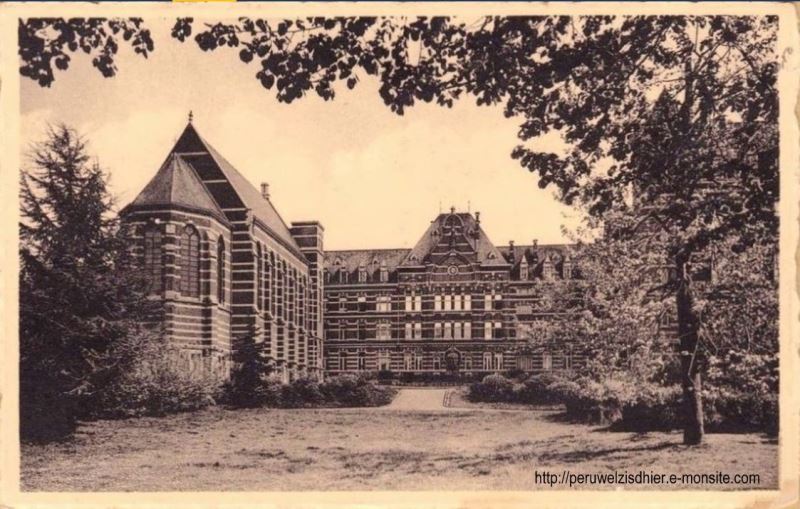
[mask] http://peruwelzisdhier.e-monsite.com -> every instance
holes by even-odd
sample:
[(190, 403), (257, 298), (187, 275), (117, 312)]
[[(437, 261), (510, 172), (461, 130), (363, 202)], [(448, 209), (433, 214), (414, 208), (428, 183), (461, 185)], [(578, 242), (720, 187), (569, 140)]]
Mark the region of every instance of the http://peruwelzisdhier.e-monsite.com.
[(612, 471), (593, 473), (573, 473), (566, 469), (560, 472), (540, 471), (534, 471), (534, 482), (539, 485), (574, 487), (584, 485), (629, 485), (633, 486), (652, 485), (758, 485), (760, 478), (759, 474), (745, 474), (741, 473), (731, 474), (718, 471), (710, 473), (685, 473), (681, 474), (639, 471)]

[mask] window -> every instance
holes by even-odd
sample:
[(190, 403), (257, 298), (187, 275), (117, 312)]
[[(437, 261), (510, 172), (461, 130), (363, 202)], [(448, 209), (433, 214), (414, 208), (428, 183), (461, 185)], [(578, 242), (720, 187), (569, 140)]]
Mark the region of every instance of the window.
[(420, 295), (418, 295), (414, 297), (414, 310), (417, 311), (421, 311), (422, 309), (422, 299)]
[(563, 263), (562, 269), (563, 271), (563, 278), (566, 279), (571, 279), (572, 277), (572, 266), (571, 261), (567, 259)]
[(360, 266), (358, 272), (358, 282), (361, 283), (366, 283), (367, 281), (367, 272), (365, 266)]
[(417, 339), (421, 339), (422, 337), (422, 326), (421, 322), (416, 322), (414, 325), (414, 338)]
[(434, 338), (437, 339), (441, 339), (442, 337), (442, 324), (438, 322), (434, 324)]
[(471, 324), (470, 322), (466, 322), (465, 324), (464, 322), (464, 327), (463, 338), (466, 339), (471, 339), (472, 337), (471, 328)]
[(179, 290), (182, 295), (190, 297), (199, 297), (200, 293), (200, 283), (199, 278), (200, 266), (199, 262), (200, 254), (200, 246), (199, 235), (196, 229), (192, 225), (187, 225), (183, 230), (181, 235), (180, 242)]
[(452, 309), (452, 302), (451, 295), (448, 294), (444, 296), (444, 311), (448, 311)]
[(378, 351), (378, 370), (383, 371), (387, 371), (391, 369), (391, 365), (390, 354), (388, 351)]
[(348, 369), (347, 368), (347, 353), (343, 351), (339, 353), (339, 370), (343, 371)]
[(391, 327), (389, 323), (383, 322), (377, 324), (376, 329), (376, 339), (383, 340), (389, 340), (391, 337)]
[(553, 279), (554, 275), (554, 269), (553, 264), (549, 257), (543, 262), (543, 278), (547, 280)]
[(340, 324), (339, 327), (339, 339), (343, 340), (347, 339), (347, 329), (345, 324)]
[(339, 300), (339, 311), (341, 312), (346, 311), (347, 305), (347, 298), (345, 297), (340, 297)]
[(255, 300), (256, 308), (261, 309), (263, 302), (263, 257), (261, 245), (257, 244), (256, 248), (255, 267), (256, 302)]
[(542, 357), (542, 369), (547, 370), (551, 370), (552, 368), (552, 355), (549, 353), (544, 353)]
[(403, 359), (403, 368), (408, 371), (414, 369), (416, 355), (411, 352), (404, 352)]
[(462, 309), (462, 296), (457, 294), (453, 296), (453, 310), (457, 311)]
[(217, 299), (219, 304), (224, 304), (226, 300), (225, 275), (225, 266), (226, 262), (224, 238), (220, 237), (217, 244)]
[(362, 371), (366, 369), (366, 353), (364, 352), (359, 352), (357, 360), (357, 370)]
[(359, 296), (357, 300), (358, 304), (358, 310), (362, 312), (366, 310), (367, 306), (366, 301), (366, 297), (364, 296)]
[(388, 271), (386, 267), (385, 266), (381, 266), (380, 271), (380, 282), (388, 282)]
[(339, 270), (339, 279), (340, 283), (344, 283), (344, 284), (348, 283), (348, 275), (347, 271), (343, 268)]
[(502, 336), (502, 323), (500, 322), (494, 322), (494, 330), (493, 337), (496, 339), (500, 339)]
[(412, 311), (413, 301), (413, 297), (410, 295), (406, 295), (405, 298), (405, 311)]
[(499, 371), (503, 369), (503, 354), (499, 352), (493, 355), (493, 362), (492, 369), (496, 371)]
[(405, 326), (405, 338), (408, 339), (413, 339), (413, 327), (412, 323), (406, 323)]
[(442, 310), (442, 296), (437, 294), (434, 298), (434, 310), (438, 311)]
[(527, 280), (528, 278), (528, 265), (525, 259), (523, 259), (520, 265), (519, 275), (519, 279), (522, 280)]
[(454, 339), (462, 339), (462, 323), (458, 322), (457, 322), (453, 324), (453, 335)]
[(452, 339), (452, 324), (451, 322), (447, 322), (445, 323), (444, 324), (444, 338), (447, 339)]
[(491, 339), (492, 337), (492, 323), (488, 321), (484, 323), (484, 338), (487, 339)]
[(484, 298), (484, 309), (487, 310), (491, 310), (492, 308), (493, 294), (486, 294)]
[(435, 353), (433, 360), (433, 369), (437, 371), (441, 369), (441, 359), (439, 355)]
[(157, 228), (152, 228), (145, 231), (144, 236), (145, 247), (144, 254), (144, 263), (145, 271), (150, 282), (150, 293), (155, 294), (162, 294), (163, 286), (162, 238), (161, 233)]
[(472, 360), (471, 355), (468, 354), (464, 359), (464, 366), (466, 370), (471, 370), (472, 368)]
[(376, 311), (381, 312), (387, 312), (391, 311), (391, 296), (382, 295), (377, 297)]
[(484, 352), (483, 355), (483, 369), (488, 371), (492, 369), (492, 356), (491, 352)]
[(467, 294), (468, 295), (464, 295), (463, 300), (464, 305), (463, 308), (465, 310), (471, 310), (471, 295)]

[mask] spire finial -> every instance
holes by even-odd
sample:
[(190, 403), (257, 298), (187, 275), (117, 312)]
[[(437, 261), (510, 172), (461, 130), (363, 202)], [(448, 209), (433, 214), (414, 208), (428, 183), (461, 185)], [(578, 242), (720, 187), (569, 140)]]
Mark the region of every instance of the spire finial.
[(193, 114), (192, 110), (190, 110), (188, 116), (188, 122), (190, 125), (193, 121)]

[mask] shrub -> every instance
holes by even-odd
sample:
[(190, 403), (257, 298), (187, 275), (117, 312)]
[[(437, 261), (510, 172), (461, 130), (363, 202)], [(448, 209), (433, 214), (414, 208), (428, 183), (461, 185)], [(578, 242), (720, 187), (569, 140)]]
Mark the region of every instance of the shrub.
[(709, 431), (739, 432), (744, 431), (763, 431), (771, 435), (776, 435), (778, 431), (778, 358), (776, 354), (756, 354), (743, 351), (731, 350), (723, 356), (710, 356), (709, 367), (702, 394), (703, 398), (705, 423)]
[(393, 371), (389, 370), (380, 370), (377, 374), (377, 379), (380, 381), (389, 381), (394, 379), (394, 375)]
[(319, 386), (325, 402), (333, 406), (352, 407), (370, 407), (386, 405), (393, 399), (397, 391), (390, 387), (376, 385), (365, 378), (352, 375), (342, 375), (330, 378)]
[(521, 403), (532, 404), (556, 404), (564, 402), (561, 395), (550, 390), (550, 386), (558, 382), (568, 380), (563, 375), (552, 372), (544, 372), (530, 376), (520, 384), (514, 387), (514, 400)]
[(481, 382), (474, 383), (469, 386), (468, 399), (474, 402), (504, 402), (513, 400), (514, 388), (514, 383), (498, 373), (486, 376)]
[(161, 416), (173, 413), (196, 410), (215, 404), (220, 394), (220, 380), (214, 376), (190, 373), (175, 361), (175, 356), (168, 353), (161, 358), (143, 360), (137, 364), (122, 377), (105, 387), (99, 397), (99, 404), (91, 417), (106, 418), (121, 418), (137, 416)]
[(680, 412), (682, 397), (682, 390), (680, 386), (674, 385), (665, 387), (650, 383), (644, 383), (636, 386), (636, 390), (623, 402), (622, 411), (622, 418), (618, 427), (625, 430), (632, 431), (670, 430), (681, 427)]
[(279, 406), (290, 408), (313, 406), (318, 406), (323, 403), (325, 399), (316, 380), (304, 377), (295, 380), (281, 388), (281, 396)]

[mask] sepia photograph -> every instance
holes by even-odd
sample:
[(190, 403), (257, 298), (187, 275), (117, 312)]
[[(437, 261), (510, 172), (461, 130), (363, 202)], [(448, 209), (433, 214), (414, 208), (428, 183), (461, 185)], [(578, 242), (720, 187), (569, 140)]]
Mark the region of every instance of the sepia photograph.
[(798, 463), (796, 241), (797, 237), (797, 21), (791, 5), (594, 4), (589, 5), (393, 4), (182, 6), (55, 4), (52, 9), (23, 4), (2, 8), (3, 59), (3, 163), (6, 180), (4, 288), (3, 478), (21, 496), (52, 493), (343, 492), (440, 492), (454, 505), (492, 507), (491, 498), (468, 502), (456, 493), (523, 493), (528, 502), (556, 491), (587, 503), (589, 493), (657, 492), (642, 500), (714, 492), (749, 494), (766, 505), (796, 499)]

